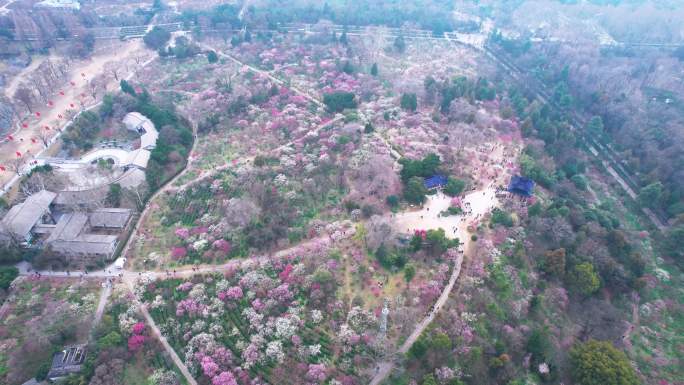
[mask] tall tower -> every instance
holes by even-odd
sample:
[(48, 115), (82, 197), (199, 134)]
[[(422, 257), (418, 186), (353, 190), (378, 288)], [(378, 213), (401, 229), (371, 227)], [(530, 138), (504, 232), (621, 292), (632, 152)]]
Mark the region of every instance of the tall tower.
[(381, 313), (380, 329), (380, 333), (381, 337), (385, 337), (386, 336), (387, 328), (387, 322), (389, 311), (387, 298), (385, 298), (384, 302), (384, 306)]

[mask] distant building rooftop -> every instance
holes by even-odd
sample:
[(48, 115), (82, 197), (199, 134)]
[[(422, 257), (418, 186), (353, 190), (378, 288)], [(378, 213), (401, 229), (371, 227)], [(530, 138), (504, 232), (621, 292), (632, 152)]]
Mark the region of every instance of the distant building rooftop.
[(130, 152), (126, 161), (126, 166), (134, 166), (141, 169), (145, 169), (149, 161), (151, 155), (151, 151), (141, 148)]
[(107, 194), (108, 186), (100, 186), (89, 190), (75, 191), (62, 191), (58, 193), (54, 201), (54, 205), (71, 206), (98, 206), (103, 202)]
[(44, 0), (34, 5), (37, 7), (60, 8), (64, 8), (78, 10), (80, 9), (80, 4), (78, 0)]
[(131, 210), (122, 208), (103, 208), (93, 211), (90, 215), (90, 224), (92, 227), (103, 228), (113, 228), (120, 229), (125, 227), (131, 215)]
[(12, 207), (2, 220), (2, 225), (5, 230), (10, 232), (14, 235), (23, 239), (27, 237), (34, 225), (40, 222), (45, 212), (49, 210), (50, 205), (56, 197), (55, 193), (46, 190), (43, 190), (30, 196), (23, 202)]
[(87, 233), (89, 219), (87, 214), (81, 213), (69, 213), (61, 216), (55, 228), (46, 241), (50, 248), (57, 253), (68, 254), (102, 255), (109, 256), (115, 251), (117, 239), (116, 235), (104, 235)]

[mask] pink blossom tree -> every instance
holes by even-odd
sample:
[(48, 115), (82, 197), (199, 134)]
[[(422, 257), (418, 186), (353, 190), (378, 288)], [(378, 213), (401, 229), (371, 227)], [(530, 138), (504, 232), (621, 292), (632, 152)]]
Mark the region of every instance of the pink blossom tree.
[(146, 340), (146, 337), (142, 335), (132, 335), (128, 340), (128, 347), (129, 351), (133, 352), (137, 352), (144, 344)]
[(324, 364), (309, 364), (307, 374), (306, 373), (307, 378), (318, 383), (322, 383), (327, 377), (326, 368)]
[(223, 372), (222, 372), (218, 375), (212, 378), (212, 385), (238, 385), (234, 375), (231, 372), (225, 371)]

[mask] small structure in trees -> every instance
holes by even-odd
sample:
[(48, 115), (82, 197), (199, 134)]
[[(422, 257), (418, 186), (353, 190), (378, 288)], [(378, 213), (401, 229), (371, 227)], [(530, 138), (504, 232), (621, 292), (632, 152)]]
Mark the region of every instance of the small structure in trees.
[(535, 184), (534, 181), (526, 177), (516, 175), (512, 177), (508, 187), (508, 191), (514, 194), (519, 195), (526, 197), (529, 197), (533, 195), (534, 188)]
[(442, 175), (435, 175), (424, 179), (424, 184), (426, 189), (430, 190), (433, 189), (442, 188), (447, 185), (448, 179), (446, 176)]
[(86, 355), (86, 349), (85, 345), (66, 346), (63, 350), (55, 353), (52, 358), (52, 363), (49, 371), (47, 377), (51, 382), (67, 376), (71, 374), (80, 372), (82, 365), (85, 361)]

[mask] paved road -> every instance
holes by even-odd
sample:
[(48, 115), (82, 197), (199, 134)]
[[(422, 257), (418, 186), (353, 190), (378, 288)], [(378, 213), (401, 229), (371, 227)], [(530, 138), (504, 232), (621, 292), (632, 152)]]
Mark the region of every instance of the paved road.
[[(459, 254), (458, 258), (454, 263), (453, 271), (447, 284), (444, 288), (440, 296), (434, 304), (434, 310), (430, 311), (426, 317), (417, 324), (413, 331), (396, 352), (400, 354), (406, 354), (410, 348), (435, 318), (436, 313), (440, 311), (448, 299), (451, 292), (456, 282), (460, 275), (463, 259), (463, 254)], [(394, 367), (394, 362), (383, 362), (379, 364), (379, 370), (373, 378), (369, 385), (379, 385), (388, 377)]]
[[(149, 313), (145, 304), (139, 302), (136, 297), (135, 302), (138, 306), (152, 332), (162, 345), (188, 382), (191, 385), (197, 385), (197, 382), (189, 371), (187, 367), (175, 351), (170, 345), (159, 329), (154, 320)], [(131, 279), (125, 279), (126, 283), (132, 293), (134, 290), (134, 281)]]
[[(74, 122), (83, 112), (92, 110), (99, 107), (103, 102), (100, 101), (84, 108), (79, 111), (70, 119), (61, 125), (61, 129), (58, 130), (56, 134), (49, 139), (47, 146), (43, 146), (43, 148), (25, 162), (28, 162), (41, 156), (53, 145), (56, 143), (61, 136)], [(20, 175), (16, 174), (0, 188), (0, 198), (15, 185), (21, 179)], [(141, 66), (130, 72), (124, 79), (128, 81), (132, 79), (137, 74), (138, 70), (147, 66), (158, 57), (154, 56), (139, 65)], [(24, 174), (31, 171), (36, 165), (32, 165), (25, 163), (21, 166), (20, 174)], [(14, 148), (4, 149), (10, 152), (8, 153), (14, 153)]]
[(287, 85), (284, 81), (274, 76), (268, 72), (259, 69), (255, 67), (245, 63), (236, 58), (231, 55), (227, 54), (215, 49), (207, 44), (201, 44), (202, 48), (215, 51), (219, 56), (226, 58), (242, 66), (246, 67), (253, 72), (261, 75), (267, 77), (277, 84), (284, 86), (290, 89), (320, 107), (324, 107), (323, 103), (315, 97), (306, 92), (299, 89), (291, 85)]
[[(484, 188), (473, 191), (467, 196), (474, 197), (485, 197), (478, 203), (473, 202), (473, 212), (468, 216), (469, 220), (458, 225), (456, 237), (461, 241), (463, 253), (458, 255), (455, 261), (451, 275), (448, 281), (434, 305), (434, 309), (416, 325), (413, 331), (405, 341), (399, 348), (396, 353), (400, 355), (406, 354), (410, 348), (430, 324), (434, 319), (435, 315), (440, 311), (448, 299), (460, 275), (465, 255), (469, 255), (474, 246), (467, 229), (468, 223), (479, 215), (482, 215), (498, 205), (498, 200), (495, 196), (495, 184), (491, 184)], [(389, 361), (379, 363), (379, 369), (370, 383), (372, 385), (379, 385), (388, 377), (394, 367), (394, 363)]]
[(108, 282), (105, 282), (101, 292), (100, 299), (95, 314), (92, 327), (94, 329), (99, 323), (101, 319), (103, 314), (110, 295), (112, 291), (112, 284)]

